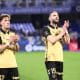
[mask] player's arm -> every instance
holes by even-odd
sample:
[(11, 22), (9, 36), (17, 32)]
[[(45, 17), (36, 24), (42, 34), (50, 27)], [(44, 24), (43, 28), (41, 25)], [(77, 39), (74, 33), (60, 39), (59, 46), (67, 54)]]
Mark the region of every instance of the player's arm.
[[(15, 34), (13, 37), (12, 35), (10, 39), (11, 43), (8, 47), (10, 49), (14, 51), (18, 51), (19, 49), (19, 44), (17, 43), (19, 39), (19, 35)], [(12, 39), (11, 40), (11, 38), (12, 38)]]
[(65, 42), (66, 43), (70, 43), (70, 37), (68, 32), (67, 30), (63, 38)]
[(43, 28), (43, 32), (42, 30), (43, 34), (42, 32), (43, 37), (45, 37), (49, 42), (54, 43), (58, 40), (61, 39), (65, 32), (64, 30), (58, 35), (57, 36), (53, 35), (52, 36), (48, 27)]
[[(53, 35), (55, 36), (51, 35), (47, 36), (48, 41), (51, 41), (49, 42), (54, 43), (59, 40), (65, 35), (63, 34), (66, 34), (67, 29), (69, 26), (69, 21), (66, 21), (65, 19), (64, 24), (62, 30), (57, 36)], [(66, 42), (68, 40), (69, 42), (68, 37), (69, 37), (67, 33), (67, 37)]]
[(10, 49), (14, 51), (19, 51), (19, 44), (17, 43), (13, 44), (12, 44), (8, 46), (8, 49)]
[(63, 39), (66, 43), (70, 43), (70, 37), (67, 29), (69, 26), (69, 20), (65, 20), (63, 27), (63, 28), (65, 31), (65, 36), (64, 34)]
[(7, 50), (8, 45), (7, 44), (3, 45), (4, 44), (1, 45), (0, 43), (0, 52), (3, 52), (6, 48)]
[(51, 43), (55, 43), (56, 41), (60, 40), (65, 33), (64, 29), (62, 32), (60, 32), (57, 36), (53, 35), (55, 36), (52, 35), (48, 35), (47, 37), (47, 40), (51, 42)]
[(8, 48), (9, 44), (10, 43), (4, 44), (2, 44), (2, 40), (0, 36), (0, 53), (4, 51), (4, 50)]

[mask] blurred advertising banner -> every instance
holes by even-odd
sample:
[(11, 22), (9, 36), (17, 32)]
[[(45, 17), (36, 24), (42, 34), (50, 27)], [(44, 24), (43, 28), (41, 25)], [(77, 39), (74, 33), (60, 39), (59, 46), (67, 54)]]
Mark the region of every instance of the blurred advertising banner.
[(71, 11), (71, 7), (67, 6), (68, 7), (65, 6), (63, 7), (37, 7), (23, 8), (2, 8), (0, 9), (0, 13), (4, 13), (15, 14), (26, 14), (24, 13), (31, 14), (38, 14), (45, 13), (49, 13), (53, 11), (57, 11), (61, 13), (69, 13)]

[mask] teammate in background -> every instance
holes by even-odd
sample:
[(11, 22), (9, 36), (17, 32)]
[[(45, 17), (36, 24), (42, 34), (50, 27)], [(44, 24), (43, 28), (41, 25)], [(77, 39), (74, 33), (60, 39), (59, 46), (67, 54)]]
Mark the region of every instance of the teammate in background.
[(58, 26), (59, 22), (59, 16), (58, 12), (54, 11), (51, 13), (50, 12), (49, 18), (49, 22), (50, 22), (48, 26), (44, 27), (42, 33), (43, 39), (45, 43), (46, 48), (45, 53), (45, 63), (47, 71), (49, 78), (49, 80), (63, 80), (63, 53), (62, 42), (64, 42), (69, 43), (70, 41), (70, 39), (67, 28), (69, 27), (69, 21), (66, 21), (65, 19), (63, 27), (60, 27)]
[(0, 17), (0, 80), (19, 80), (18, 69), (15, 57), (15, 51), (18, 51), (19, 50), (19, 46), (17, 42), (19, 40), (19, 36), (14, 32), (13, 33), (10, 29), (10, 15), (6, 14), (1, 14)]

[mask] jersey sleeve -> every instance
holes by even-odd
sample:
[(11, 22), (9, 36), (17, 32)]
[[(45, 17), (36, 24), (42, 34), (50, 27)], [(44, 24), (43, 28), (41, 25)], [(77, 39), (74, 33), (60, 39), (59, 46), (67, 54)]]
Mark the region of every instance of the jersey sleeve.
[(42, 31), (42, 36), (47, 38), (48, 35), (51, 35), (50, 31), (48, 27), (44, 27)]
[(2, 44), (2, 40), (0, 36), (0, 44)]

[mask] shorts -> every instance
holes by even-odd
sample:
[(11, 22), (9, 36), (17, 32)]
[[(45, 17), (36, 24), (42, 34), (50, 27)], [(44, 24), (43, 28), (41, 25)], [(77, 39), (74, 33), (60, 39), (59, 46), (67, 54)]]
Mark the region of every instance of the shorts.
[(0, 80), (20, 80), (19, 77), (18, 70), (17, 66), (16, 68), (0, 68)]
[(46, 61), (45, 63), (47, 71), (49, 78), (49, 80), (63, 80), (63, 76), (62, 78), (63, 74), (63, 62), (53, 61)]

